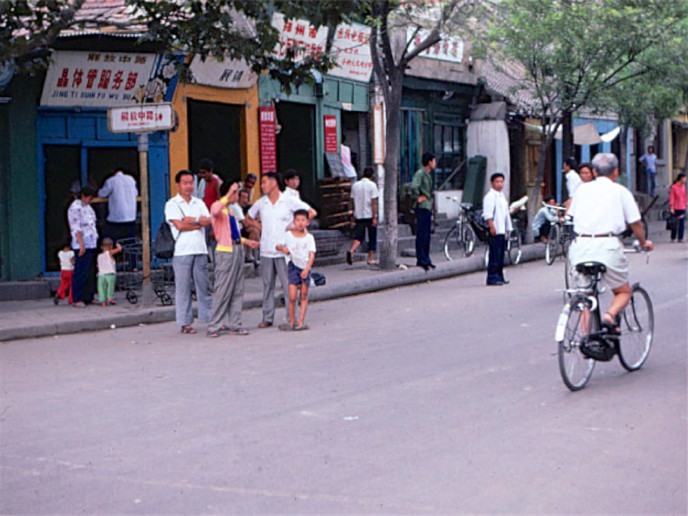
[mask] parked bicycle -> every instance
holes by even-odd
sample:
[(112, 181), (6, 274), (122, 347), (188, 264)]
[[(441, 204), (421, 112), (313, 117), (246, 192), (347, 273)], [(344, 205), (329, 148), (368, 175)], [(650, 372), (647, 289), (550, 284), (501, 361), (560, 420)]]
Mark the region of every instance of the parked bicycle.
[[(603, 291), (598, 285), (606, 269), (603, 263), (590, 261), (576, 265), (576, 271), (590, 283), (569, 291), (572, 297), (563, 308), (558, 320), (555, 336), (558, 347), (558, 355), (559, 367), (563, 382), (570, 390), (575, 391), (582, 389), (591, 377), (596, 361), (610, 361), (617, 354), (621, 364), (628, 371), (638, 370), (646, 361), (652, 344), (654, 327), (654, 315), (652, 302), (648, 293), (636, 282), (632, 287), (632, 295), (629, 303), (620, 315), (620, 335), (616, 335), (603, 326), (599, 304), (599, 293)], [(641, 252), (640, 247), (636, 240), (633, 249), (624, 252)]]
[[(509, 265), (515, 265), (519, 264), (522, 256), (520, 232), (518, 225), (518, 221), (512, 219), (512, 226), (513, 228), (506, 239), (505, 258), (505, 263)], [(488, 268), (489, 256), (489, 247), (486, 247), (485, 256), (485, 267)]]
[(545, 260), (547, 265), (551, 265), (555, 260), (558, 255), (567, 256), (569, 246), (574, 237), (573, 232), (573, 223), (571, 217), (564, 216), (565, 208), (556, 206), (547, 205), (543, 203), (543, 205), (549, 209), (554, 210), (558, 212), (557, 220), (551, 225), (546, 245), (545, 254)]
[(471, 222), (476, 216), (476, 212), (471, 203), (461, 203), (459, 215), (453, 228), (447, 234), (445, 238), (443, 247), (445, 256), (448, 261), (459, 258), (463, 256), (469, 256), (473, 254), (477, 238)]

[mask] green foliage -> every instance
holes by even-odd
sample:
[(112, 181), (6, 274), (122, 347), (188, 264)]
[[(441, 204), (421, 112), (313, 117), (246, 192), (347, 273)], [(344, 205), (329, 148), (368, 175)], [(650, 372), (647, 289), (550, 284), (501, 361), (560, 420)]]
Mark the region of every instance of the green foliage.
[[(358, 8), (358, 0), (208, 0), (123, 0), (130, 12), (128, 21), (120, 22), (102, 18), (102, 14), (91, 14), (89, 10), (80, 11), (85, 0), (3, 0), (0, 4), (0, 62), (14, 60), (19, 68), (30, 70), (47, 65), (47, 50), (56, 40), (62, 30), (90, 27), (114, 26), (120, 29), (143, 33), (139, 41), (156, 44), (170, 53), (197, 54), (205, 57), (244, 59), (256, 73), (266, 70), (286, 88), (313, 80), (312, 70), (324, 73), (334, 65), (334, 58), (326, 53), (298, 61), (294, 59), (295, 48), (284, 59), (279, 59), (272, 53), (279, 40), (279, 35), (271, 23), (273, 13), (278, 10), (289, 19), (306, 19), (317, 27), (324, 26), (330, 27), (328, 49), (336, 26)], [(179, 64), (183, 80), (191, 78), (185, 63)]]

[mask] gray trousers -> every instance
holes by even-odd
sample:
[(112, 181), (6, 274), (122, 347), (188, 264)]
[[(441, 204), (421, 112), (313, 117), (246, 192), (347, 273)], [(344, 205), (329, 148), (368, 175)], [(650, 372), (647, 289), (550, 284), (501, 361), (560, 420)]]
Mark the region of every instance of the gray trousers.
[(195, 287), (198, 304), (198, 323), (209, 323), (212, 298), (210, 294), (208, 273), (207, 269), (208, 257), (205, 253), (193, 255), (174, 256), (172, 261), (175, 281), (175, 299), (176, 321), (179, 326), (191, 325), (193, 321), (192, 298), (191, 291), (192, 281)]
[[(274, 323), (275, 307), (275, 294), (276, 276), (279, 277), (282, 288), (282, 295), (284, 300), (288, 294), (288, 288), (287, 265), (284, 257), (272, 258), (261, 256), (261, 262), (260, 266), (263, 285), (263, 321), (269, 323)], [(286, 303), (285, 301), (285, 321), (286, 319)]]
[(224, 326), (233, 329), (240, 327), (244, 288), (244, 251), (242, 245), (234, 245), (232, 253), (216, 250), (215, 254), (214, 277), (214, 287), (212, 305), (212, 313), (208, 330), (215, 331)]

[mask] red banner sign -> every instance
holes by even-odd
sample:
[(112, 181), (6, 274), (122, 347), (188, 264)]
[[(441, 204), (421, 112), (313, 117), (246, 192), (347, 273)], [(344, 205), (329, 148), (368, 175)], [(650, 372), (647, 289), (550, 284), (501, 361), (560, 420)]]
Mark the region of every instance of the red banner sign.
[(332, 115), (324, 115), (324, 133), (325, 153), (338, 153), (339, 151), (338, 147), (337, 128), (337, 120), (336, 116)]
[(259, 108), (260, 140), (261, 172), (277, 171), (276, 140), (275, 127), (276, 129), (276, 113), (274, 107), (268, 106), (263, 106)]

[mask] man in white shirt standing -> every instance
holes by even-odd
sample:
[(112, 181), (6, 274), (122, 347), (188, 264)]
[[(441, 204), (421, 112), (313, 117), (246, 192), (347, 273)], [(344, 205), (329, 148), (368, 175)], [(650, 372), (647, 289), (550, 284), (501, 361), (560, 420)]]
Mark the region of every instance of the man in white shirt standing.
[(488, 243), (489, 247), (487, 286), (499, 286), (509, 283), (503, 276), (504, 256), (506, 248), (506, 235), (512, 231), (512, 225), (508, 204), (503, 192), (505, 176), (500, 172), (496, 172), (490, 177), (491, 189), (485, 196), (483, 200), (483, 216), (489, 227)]
[(116, 241), (123, 238), (131, 238), (136, 236), (136, 223), (138, 190), (135, 179), (131, 176), (131, 172), (123, 168), (119, 167), (114, 169), (113, 174), (104, 183), (98, 192), (98, 197), (108, 198), (108, 209), (107, 224), (103, 235)]
[(363, 172), (363, 178), (352, 186), (351, 191), (351, 195), (354, 205), (354, 217), (355, 221), (354, 240), (349, 251), (346, 258), (349, 265), (353, 265), (353, 254), (365, 239), (366, 230), (368, 235), (368, 264), (372, 265), (376, 263), (373, 257), (376, 250), (377, 237), (378, 205), (379, 192), (376, 184), (372, 179), (374, 175), (374, 169), (371, 167), (366, 167)]
[(209, 323), (212, 303), (207, 269), (208, 255), (204, 228), (211, 224), (210, 214), (205, 204), (201, 199), (192, 196), (194, 189), (194, 174), (188, 170), (183, 170), (177, 173), (175, 180), (177, 184), (178, 194), (165, 204), (165, 220), (169, 223), (175, 242), (173, 265), (175, 281), (175, 299), (176, 321), (184, 334), (194, 334), (198, 332), (192, 327), (193, 318), (191, 285), (193, 280), (198, 301), (198, 322)]
[[(280, 191), (279, 176), (276, 172), (266, 172), (261, 179), (261, 188), (264, 195), (252, 205), (245, 218), (251, 224), (259, 224), (261, 232), (260, 245), (260, 262), (261, 276), (263, 283), (263, 319), (258, 328), (266, 328), (272, 326), (274, 321), (275, 307), (274, 291), (277, 275), (282, 286), (282, 296), (288, 289), (287, 266), (284, 253), (275, 249), (282, 242), (284, 234), (294, 218), (294, 212), (300, 209), (307, 210), (310, 221), (316, 216), (316, 212), (305, 203), (293, 197), (285, 195)], [(260, 223), (255, 220), (259, 215)]]
[(628, 277), (628, 261), (623, 252), (622, 244), (616, 235), (622, 233), (628, 223), (639, 241), (641, 246), (651, 251), (654, 243), (646, 239), (639, 210), (631, 193), (624, 187), (616, 182), (618, 178), (618, 160), (614, 154), (602, 153), (595, 156), (592, 163), (598, 176), (596, 180), (581, 185), (572, 202), (569, 212), (574, 218), (574, 232), (578, 235), (569, 248), (569, 259), (574, 269), (577, 264), (589, 261), (602, 262), (607, 269), (603, 276), (603, 280), (615, 295), (610, 307), (603, 315), (604, 325), (617, 330), (617, 317), (627, 305), (631, 297), (631, 289)]
[(575, 158), (569, 157), (564, 160), (563, 167), (563, 171), (566, 181), (566, 186), (568, 194), (568, 198), (564, 201), (564, 205), (568, 210), (572, 199), (579, 186), (583, 183), (581, 178), (576, 169), (577, 169), (578, 164)]

